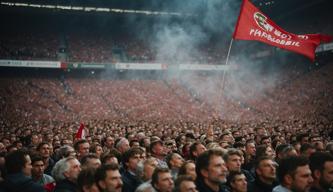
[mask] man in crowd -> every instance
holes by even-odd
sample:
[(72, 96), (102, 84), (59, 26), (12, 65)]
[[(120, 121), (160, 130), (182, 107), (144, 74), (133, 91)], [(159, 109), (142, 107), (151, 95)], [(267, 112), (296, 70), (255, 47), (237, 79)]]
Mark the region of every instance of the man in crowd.
[(40, 155), (36, 155), (31, 157), (32, 171), (32, 179), (36, 182), (43, 186), (49, 183), (50, 183), (54, 182), (54, 180), (50, 175), (44, 174), (44, 170), (45, 168), (43, 159)]
[[(248, 184), (246, 177), (243, 172), (237, 171), (230, 171), (227, 179), (228, 181), (228, 186), (229, 186), (231, 190), (229, 191), (234, 192), (247, 192), (247, 188), (248, 188), (247, 184)], [(259, 191), (261, 191), (260, 189)]]
[(98, 155), (93, 154), (89, 154), (84, 156), (83, 156), (80, 161), (81, 165), (81, 168), (84, 169), (96, 169), (101, 165), (101, 161), (100, 160), (97, 156)]
[(111, 163), (112, 164), (103, 165), (96, 170), (95, 179), (97, 185), (101, 192), (121, 192), (122, 190), (123, 184), (120, 172), (119, 173), (119, 168), (117, 164)]
[(136, 170), (139, 162), (140, 160), (140, 153), (141, 151), (137, 148), (131, 148), (123, 154), (123, 158), (122, 160), (125, 171), (122, 175), (122, 179), (124, 184), (123, 191), (124, 192), (134, 192), (137, 187), (141, 184), (141, 182), (139, 178), (136, 174)]
[(80, 139), (82, 140), (78, 140), (74, 145), (74, 148), (76, 152), (77, 156), (77, 159), (80, 160), (81, 160), (82, 157), (89, 154), (89, 151), (90, 145), (88, 141), (84, 139)]
[(50, 144), (46, 142), (42, 142), (37, 146), (37, 150), (43, 159), (45, 168), (44, 173), (48, 175), (51, 175), (51, 172), (55, 163), (53, 159), (49, 156), (51, 155), (50, 148)]
[(183, 175), (178, 177), (175, 182), (175, 187), (174, 192), (198, 192), (198, 191), (194, 182), (193, 178), (189, 176)]
[(206, 151), (207, 150), (205, 146), (201, 143), (200, 142), (197, 142), (193, 143), (190, 147), (190, 158), (195, 161), (199, 155)]
[(56, 163), (52, 171), (54, 179), (56, 180), (56, 186), (54, 192), (75, 192), (78, 190), (77, 181), (78, 176), (81, 170), (80, 165), (80, 163), (76, 158), (72, 157), (68, 157), (60, 160)]
[(150, 144), (150, 151), (152, 156), (155, 157), (158, 162), (158, 166), (161, 167), (168, 168), (168, 166), (166, 162), (165, 163), (166, 150), (164, 145), (162, 141), (160, 140), (156, 140)]
[(180, 168), (184, 162), (184, 159), (177, 153), (169, 153), (171, 154), (167, 155), (166, 160), (167, 163), (169, 168), (171, 171), (171, 172), (173, 179), (176, 179)]
[(324, 192), (333, 191), (333, 157), (330, 153), (326, 152), (316, 152), (310, 156), (310, 167), (314, 181), (313, 185), (310, 190), (310, 192)]
[(256, 160), (255, 165), (256, 178), (254, 182), (249, 185), (251, 187), (249, 191), (254, 192), (258, 191), (265, 192), (271, 192), (276, 185), (277, 185), (276, 176), (276, 168), (277, 164), (270, 157), (266, 156), (263, 156)]
[(7, 175), (5, 179), (4, 183), (1, 184), (0, 189), (1, 191), (1, 189), (5, 191), (12, 191), (39, 192), (43, 192), (45, 191), (42, 186), (42, 185), (39, 184), (34, 182), (31, 178), (31, 172), (32, 168), (30, 156), (25, 152), (20, 150), (9, 153), (6, 157), (5, 164), (7, 172)]
[(208, 150), (201, 154), (197, 159), (196, 164), (196, 168), (197, 178), (196, 185), (199, 191), (202, 192), (223, 192), (227, 191), (225, 186), (222, 185), (226, 183), (226, 178), (228, 174), (228, 170), (224, 161), (222, 157), (222, 152), (218, 150)]
[(278, 178), (281, 184), (277, 186), (273, 189), (273, 192), (307, 192), (310, 188), (312, 184), (313, 180), (309, 166), (309, 162), (307, 158), (302, 156), (291, 156), (281, 160), (278, 169)]
[(161, 192), (172, 192), (172, 191), (174, 187), (174, 182), (172, 178), (171, 174), (168, 168), (161, 168), (159, 167), (155, 169), (153, 174), (152, 177), (151, 185), (153, 186), (156, 191)]

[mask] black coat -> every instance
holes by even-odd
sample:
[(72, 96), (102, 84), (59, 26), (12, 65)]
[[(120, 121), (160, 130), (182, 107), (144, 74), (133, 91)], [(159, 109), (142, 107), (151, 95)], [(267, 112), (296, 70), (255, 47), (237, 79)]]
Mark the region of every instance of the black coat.
[(135, 192), (136, 188), (142, 183), (138, 178), (127, 171), (125, 171), (122, 175), (123, 186), (122, 191), (123, 192)]
[(76, 192), (78, 191), (78, 187), (77, 184), (74, 183), (66, 179), (61, 181), (60, 181), (56, 183), (56, 188), (55, 186), (54, 192)]
[[(203, 180), (198, 178), (196, 182), (196, 185), (199, 192), (215, 192), (205, 184)], [(220, 185), (219, 190), (218, 192), (229, 192), (229, 189), (224, 185)]]
[(18, 173), (14, 174), (11, 174), (7, 175), (4, 182), (0, 184), (0, 191), (5, 192), (45, 192), (43, 186), (35, 182), (31, 179), (31, 177), (26, 176), (22, 173)]

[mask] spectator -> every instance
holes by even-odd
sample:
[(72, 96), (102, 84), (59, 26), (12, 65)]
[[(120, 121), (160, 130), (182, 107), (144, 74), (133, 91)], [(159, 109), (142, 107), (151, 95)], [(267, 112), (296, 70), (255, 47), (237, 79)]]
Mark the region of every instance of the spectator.
[(134, 192), (137, 187), (141, 184), (141, 182), (136, 174), (137, 167), (140, 160), (140, 150), (137, 148), (131, 148), (123, 154), (123, 164), (125, 171), (122, 175), (122, 179), (124, 184), (123, 188), (123, 192)]
[(193, 178), (189, 176), (183, 175), (178, 177), (175, 182), (175, 187), (173, 192), (198, 192), (198, 191), (194, 182)]
[(190, 147), (190, 158), (195, 161), (198, 156), (207, 150), (205, 146), (201, 143), (200, 142), (197, 142), (193, 143)]
[(200, 155), (197, 160), (196, 163), (196, 172), (197, 176), (196, 185), (198, 189), (199, 192), (212, 191), (218, 192), (222, 192), (227, 191), (226, 187), (220, 184), (225, 183), (227, 183), (226, 182), (228, 171), (225, 163), (222, 157), (222, 152), (218, 150), (208, 150)]
[(178, 176), (183, 175), (187, 175), (192, 177), (194, 181), (195, 181), (197, 177), (196, 173), (196, 169), (195, 165), (196, 166), (194, 162), (190, 160), (189, 160), (185, 162), (184, 162), (182, 166), (180, 168), (178, 174)]
[(51, 175), (51, 172), (53, 168), (55, 163), (53, 159), (49, 156), (51, 155), (50, 150), (50, 144), (46, 142), (42, 142), (37, 146), (37, 150), (43, 159), (45, 168), (44, 173), (48, 175)]
[(80, 161), (81, 165), (81, 169), (97, 169), (100, 165), (101, 167), (101, 162), (99, 158), (98, 159), (97, 155), (93, 154), (89, 154), (84, 156), (83, 156)]
[(79, 140), (74, 144), (74, 148), (75, 150), (77, 155), (77, 159), (79, 160), (84, 156), (89, 154), (90, 145), (88, 141), (84, 139), (80, 140)]
[(310, 190), (310, 192), (325, 192), (332, 191), (333, 189), (333, 157), (330, 153), (326, 152), (314, 152), (310, 157), (310, 167), (314, 181), (314, 182)]
[(54, 181), (54, 180), (50, 175), (44, 174), (44, 170), (45, 168), (43, 159), (40, 155), (36, 155), (31, 157), (32, 171), (32, 179), (37, 183), (38, 183), (43, 186), (49, 183), (53, 183)]
[(261, 156), (256, 160), (255, 167), (256, 178), (254, 182), (249, 185), (252, 188), (248, 191), (253, 192), (259, 191), (264, 192), (270, 192), (272, 191), (274, 187), (278, 185), (277, 180), (276, 172), (276, 168), (277, 164), (268, 156)]
[(150, 149), (151, 155), (157, 159), (159, 165), (157, 166), (161, 167), (168, 168), (168, 166), (164, 159), (166, 155), (166, 151), (163, 142), (160, 140), (159, 140), (152, 142), (150, 145)]
[(32, 168), (30, 156), (25, 152), (20, 150), (19, 151), (15, 151), (8, 154), (6, 157), (5, 163), (7, 171), (7, 175), (5, 178), (4, 184), (3, 182), (0, 187), (6, 191), (17, 191), (38, 192), (43, 192), (45, 191), (42, 186), (42, 185), (35, 183), (31, 178), (31, 172)]
[(177, 178), (178, 174), (180, 168), (184, 162), (184, 159), (177, 153), (169, 153), (171, 154), (167, 155), (166, 159), (166, 163), (167, 163), (170, 170), (171, 170), (171, 174), (174, 180)]
[(228, 185), (230, 188), (231, 189), (230, 192), (247, 192), (247, 187), (248, 189), (247, 183), (248, 185), (246, 177), (242, 172), (238, 171), (231, 171), (228, 176), (227, 181), (228, 181)]
[(100, 191), (107, 192), (121, 192), (122, 190), (123, 184), (122, 179), (120, 174), (118, 165), (116, 164), (109, 164), (107, 165), (103, 165), (96, 170), (95, 179), (97, 185), (100, 190)]
[(54, 192), (75, 192), (78, 190), (77, 181), (78, 176), (81, 170), (80, 165), (80, 163), (76, 158), (72, 157), (68, 157), (58, 161), (55, 165), (52, 171), (54, 179), (56, 180), (56, 186), (54, 190)]
[(99, 190), (95, 182), (95, 169), (84, 169), (79, 173), (77, 181), (79, 190), (79, 192), (99, 192)]
[(174, 182), (172, 178), (171, 174), (168, 168), (163, 168), (157, 167), (154, 171), (152, 177), (151, 185), (153, 186), (156, 191), (161, 192), (172, 192), (172, 191), (174, 187)]
[(307, 158), (306, 157), (298, 156), (291, 156), (281, 160), (281, 161), (278, 168), (278, 178), (281, 184), (277, 186), (273, 189), (273, 192), (283, 192), (292, 191), (305, 192), (309, 190), (313, 182), (313, 179), (311, 175), (311, 171), (309, 167), (309, 162)]

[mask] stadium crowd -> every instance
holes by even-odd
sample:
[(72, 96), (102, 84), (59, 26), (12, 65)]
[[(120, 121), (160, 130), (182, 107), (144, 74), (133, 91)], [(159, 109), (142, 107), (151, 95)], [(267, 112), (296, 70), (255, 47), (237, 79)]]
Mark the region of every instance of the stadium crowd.
[[(332, 77), (326, 74), (333, 70), (333, 66), (326, 65), (319, 69), (296, 76), (291, 72), (292, 82), (285, 79), (274, 89), (256, 91), (250, 90), (249, 85), (243, 82), (239, 88), (243, 93), (240, 97), (232, 91), (222, 97), (216, 90), (219, 80), (218, 76), (213, 78), (216, 86), (211, 88), (207, 86), (202, 90), (183, 85), (185, 80), (117, 80), (90, 78), (78, 78), (63, 76), (58, 78), (16, 77), (1, 77), (1, 110), (0, 155), (1, 179), (0, 190), (5, 191), (167, 191), (323, 191), (332, 190), (333, 138), (331, 110)], [(85, 138), (78, 138), (77, 133), (80, 121), (84, 122)], [(197, 76), (196, 85), (208, 81), (211, 76)], [(216, 107), (220, 100), (222, 105)], [(222, 113), (223, 117), (216, 115)]]

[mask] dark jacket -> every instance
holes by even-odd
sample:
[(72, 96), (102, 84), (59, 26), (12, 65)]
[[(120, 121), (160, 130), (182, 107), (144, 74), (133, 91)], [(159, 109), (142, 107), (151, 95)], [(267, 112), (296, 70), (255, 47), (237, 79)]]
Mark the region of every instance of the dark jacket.
[(278, 184), (278, 182), (273, 182), (272, 185), (267, 184), (262, 182), (258, 177), (254, 182), (250, 183), (250, 186), (248, 191), (251, 192), (272, 192), (273, 188), (277, 186)]
[(138, 186), (142, 183), (137, 177), (126, 170), (122, 175), (122, 176), (123, 185), (122, 192), (134, 192)]
[(6, 176), (5, 180), (0, 186), (0, 191), (11, 192), (45, 192), (45, 191), (42, 185), (39, 184), (34, 182), (31, 178), (31, 177), (26, 176), (22, 173), (18, 173), (14, 174), (10, 174)]
[(78, 188), (77, 184), (70, 181), (66, 179), (61, 181), (60, 181), (56, 183), (56, 188), (55, 186), (54, 192), (75, 192), (79, 189)]
[[(205, 184), (203, 180), (198, 178), (196, 181), (196, 185), (199, 192), (215, 192)], [(219, 190), (218, 192), (228, 192), (230, 191), (227, 186), (223, 185), (220, 185)]]

